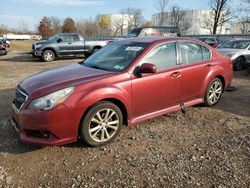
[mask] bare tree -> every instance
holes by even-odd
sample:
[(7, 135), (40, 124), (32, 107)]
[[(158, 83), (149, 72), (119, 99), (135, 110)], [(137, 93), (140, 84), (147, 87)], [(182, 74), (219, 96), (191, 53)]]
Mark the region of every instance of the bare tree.
[(171, 17), (171, 22), (174, 27), (179, 27), (183, 32), (187, 30), (191, 27), (191, 23), (186, 18), (187, 12), (181, 9), (178, 5), (174, 5), (172, 8), (170, 15)]
[(164, 14), (166, 7), (168, 3), (168, 0), (155, 0), (155, 2), (154, 6), (159, 12), (159, 25), (162, 26), (164, 22)]
[(50, 17), (49, 18), (51, 24), (51, 28), (52, 34), (56, 34), (61, 32), (62, 24), (61, 20), (57, 17), (52, 16)]
[(113, 22), (113, 26), (115, 29), (114, 36), (121, 35), (119, 36), (123, 36), (124, 34), (125, 19), (125, 15), (124, 11), (121, 11), (121, 14), (118, 19), (117, 19)]
[(242, 34), (249, 33), (250, 29), (250, 0), (242, 0), (242, 3), (244, 4), (240, 4), (240, 7), (235, 11), (237, 15), (235, 16), (237, 21), (236, 22), (236, 26), (240, 31)]
[(209, 2), (211, 10), (209, 15), (204, 17), (204, 22), (202, 26), (200, 27), (210, 30), (211, 34), (217, 34), (219, 28), (221, 29), (225, 24), (227, 22), (231, 19), (232, 19), (230, 16), (230, 8), (228, 4), (229, 4), (230, 0), (209, 0)]
[(97, 22), (92, 20), (93, 19), (89, 19), (87, 20), (81, 20), (77, 21), (76, 25), (77, 29), (78, 32), (86, 36), (93, 36), (98, 35), (98, 27)]
[(120, 12), (127, 14), (128, 16), (128, 31), (131, 31), (132, 28), (141, 26), (143, 22), (144, 19), (142, 13), (142, 9), (134, 8), (127, 8), (123, 10)]

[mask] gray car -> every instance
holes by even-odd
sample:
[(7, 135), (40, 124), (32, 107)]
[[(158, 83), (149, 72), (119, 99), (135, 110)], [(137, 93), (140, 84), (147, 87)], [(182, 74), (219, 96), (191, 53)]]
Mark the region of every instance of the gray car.
[(226, 42), (218, 47), (217, 50), (221, 53), (229, 56), (233, 62), (233, 66), (234, 70), (238, 71), (250, 65), (250, 39), (233, 39), (227, 42)]

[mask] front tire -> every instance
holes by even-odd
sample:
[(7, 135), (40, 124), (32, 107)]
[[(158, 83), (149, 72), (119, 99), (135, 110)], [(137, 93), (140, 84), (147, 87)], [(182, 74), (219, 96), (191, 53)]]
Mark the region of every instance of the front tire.
[(45, 50), (42, 54), (42, 60), (45, 62), (51, 62), (55, 60), (55, 55), (53, 51), (49, 50)]
[(210, 83), (207, 89), (206, 94), (204, 100), (204, 104), (207, 106), (215, 106), (213, 105), (217, 104), (221, 97), (223, 90), (223, 86), (222, 81), (218, 78), (214, 78)]
[(92, 106), (88, 111), (83, 120), (80, 126), (80, 136), (85, 143), (90, 146), (96, 147), (101, 146), (107, 144), (113, 140), (118, 136), (121, 129), (121, 127), (123, 123), (123, 118), (121, 110), (114, 104), (110, 102), (105, 101), (101, 101)]
[(245, 60), (243, 57), (239, 57), (235, 60), (233, 68), (235, 71), (239, 71), (243, 69), (244, 68)]

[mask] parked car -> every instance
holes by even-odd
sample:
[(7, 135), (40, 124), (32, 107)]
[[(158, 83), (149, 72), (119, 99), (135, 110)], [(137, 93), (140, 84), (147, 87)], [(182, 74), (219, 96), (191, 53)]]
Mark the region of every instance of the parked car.
[(127, 38), (141, 37), (150, 36), (172, 36), (170, 37), (177, 36), (181, 36), (181, 32), (179, 28), (177, 27), (170, 27), (156, 26), (152, 26), (148, 27), (144, 27), (134, 28), (131, 32), (130, 31), (126, 37)]
[(213, 47), (215, 47), (221, 42), (215, 37), (201, 37), (197, 39), (201, 40), (200, 41), (204, 42), (209, 45)]
[(9, 48), (11, 43), (9, 40), (5, 39), (1, 39), (0, 41), (2, 41), (5, 45), (8, 49)]
[(32, 54), (34, 57), (38, 57), (45, 62), (49, 62), (54, 61), (56, 57), (74, 56), (79, 55), (83, 55), (88, 56), (100, 49), (102, 47), (106, 45), (108, 43), (102, 42), (86, 42), (83, 36), (77, 33), (62, 33), (55, 35), (50, 38), (47, 40), (37, 42), (33, 43), (32, 48)]
[(245, 67), (250, 63), (250, 39), (233, 39), (227, 42), (226, 42), (218, 47), (217, 50), (222, 53), (230, 57), (233, 62), (233, 66), (234, 70), (238, 71), (243, 69)]
[(232, 80), (232, 61), (212, 48), (195, 39), (183, 38), (169, 38), (144, 37), (113, 42), (92, 55), (81, 64), (73, 64), (50, 70), (28, 77), (18, 84), (14, 98), (11, 122), (15, 129), (19, 132), (21, 140), (31, 143), (46, 145), (60, 145), (77, 141), (78, 137), (91, 146), (100, 146), (108, 143), (117, 137), (123, 124), (131, 125), (155, 117), (201, 103), (207, 106), (214, 106), (219, 100), (223, 92), (230, 84)]
[(0, 55), (7, 55), (6, 45), (0, 40)]

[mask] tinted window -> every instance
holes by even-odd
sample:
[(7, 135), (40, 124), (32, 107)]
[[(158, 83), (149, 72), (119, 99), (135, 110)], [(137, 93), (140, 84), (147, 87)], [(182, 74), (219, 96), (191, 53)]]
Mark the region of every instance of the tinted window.
[(147, 43), (142, 43), (130, 42), (128, 43), (114, 42), (101, 49), (97, 52), (90, 56), (84, 63), (85, 66), (92, 67), (97, 69), (101, 69), (105, 70), (118, 72), (123, 70), (127, 68), (141, 53), (149, 44)]
[(181, 64), (188, 64), (196, 62), (199, 62), (205, 60), (209, 60), (211, 56), (210, 50), (208, 48), (201, 45), (197, 43), (189, 42), (180, 42), (179, 44), (180, 54)]
[(174, 42), (170, 43), (168, 43), (160, 45), (156, 47), (147, 54), (143, 59), (141, 63), (150, 63), (155, 64), (158, 69), (163, 69), (169, 67), (176, 66), (177, 62), (176, 51), (176, 46)]
[(229, 41), (219, 46), (221, 47), (218, 48), (232, 48), (239, 49), (243, 49), (247, 48), (250, 44), (250, 41), (248, 40), (240, 40), (236, 41)]
[(203, 60), (209, 60), (211, 58), (211, 54), (210, 50), (206, 47), (205, 46), (201, 46), (202, 50), (203, 58)]
[(73, 36), (67, 35), (63, 36), (61, 38), (63, 42), (73, 42)]
[(80, 41), (79, 36), (77, 35), (73, 35), (73, 40), (76, 41)]

